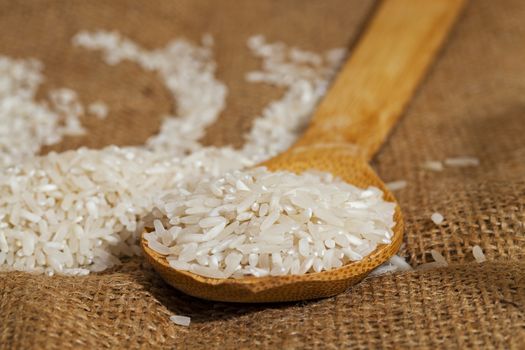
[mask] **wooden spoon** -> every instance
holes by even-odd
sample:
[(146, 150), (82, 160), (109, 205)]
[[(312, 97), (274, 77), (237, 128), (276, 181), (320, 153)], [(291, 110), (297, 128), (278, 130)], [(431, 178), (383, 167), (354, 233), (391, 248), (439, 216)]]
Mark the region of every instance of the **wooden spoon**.
[[(300, 172), (311, 168), (330, 172), (348, 182), (361, 187), (375, 186), (384, 191), (386, 201), (396, 200), (367, 163), (382, 144), (411, 97), (462, 7), (464, 0), (384, 0), (352, 55), (339, 74), (331, 89), (319, 106), (308, 129), (297, 143), (284, 153), (262, 164), (272, 170), (285, 170)], [(234, 302), (277, 302), (301, 300), (332, 296), (344, 291), (350, 286), (360, 281), (371, 271), (394, 255), (401, 245), (403, 233), (403, 221), (399, 206), (396, 207), (394, 234), (391, 244), (381, 246), (360, 261), (349, 263), (338, 269), (301, 275), (296, 275), (218, 279), (208, 278), (185, 271), (179, 271), (170, 267), (166, 259), (149, 248), (144, 238), (141, 242), (146, 258), (160, 275), (171, 285), (190, 295), (211, 300)]]

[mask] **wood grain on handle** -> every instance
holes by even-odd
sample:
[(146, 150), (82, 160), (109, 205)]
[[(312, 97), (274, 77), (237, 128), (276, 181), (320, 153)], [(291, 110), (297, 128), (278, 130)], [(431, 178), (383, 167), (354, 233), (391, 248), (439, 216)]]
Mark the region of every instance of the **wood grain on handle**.
[(315, 145), (354, 144), (358, 153), (368, 160), (372, 157), (384, 141), (398, 118), (402, 113), (463, 6), (465, 0), (384, 0), (361, 40), (340, 72), (330, 90), (319, 106), (308, 129), (294, 147)]

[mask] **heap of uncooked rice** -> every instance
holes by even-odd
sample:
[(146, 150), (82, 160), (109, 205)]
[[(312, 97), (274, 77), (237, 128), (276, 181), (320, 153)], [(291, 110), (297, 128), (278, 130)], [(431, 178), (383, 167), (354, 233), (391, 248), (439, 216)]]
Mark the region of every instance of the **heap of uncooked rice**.
[(384, 200), (382, 191), (373, 187), (361, 189), (337, 179), (328, 173), (306, 172), (299, 175), (287, 172), (270, 172), (263, 167), (250, 170), (230, 172), (221, 177), (204, 180), (188, 190), (180, 188), (162, 198), (163, 204), (152, 218), (154, 230), (145, 236), (151, 249), (166, 256), (172, 268), (187, 270), (203, 276), (215, 278), (296, 274), (329, 270), (360, 259), (369, 254), (380, 244), (389, 244), (393, 233), (395, 204)]
[[(282, 99), (269, 104), (261, 117), (266, 122), (256, 123), (247, 138), (247, 146), (241, 150), (204, 148), (197, 142), (206, 127), (216, 120), (225, 103), (226, 91), (225, 85), (216, 79), (210, 37), (205, 36), (201, 46), (182, 40), (171, 41), (165, 48), (149, 51), (116, 33), (99, 31), (93, 33), (83, 32), (75, 37), (74, 43), (89, 49), (101, 50), (108, 64), (116, 64), (123, 60), (133, 60), (145, 69), (158, 72), (177, 103), (177, 114), (166, 118), (159, 134), (149, 140), (146, 147), (110, 147), (100, 150), (79, 150), (33, 158), (41, 145), (58, 142), (62, 135), (78, 133), (81, 127), (77, 119), (83, 107), (77, 103), (73, 90), (62, 89), (51, 95), (53, 111), (46, 104), (34, 102), (36, 89), (42, 80), (41, 65), (36, 61), (15, 61), (5, 58), (0, 65), (0, 164), (18, 164), (0, 170), (0, 269), (13, 269), (35, 272), (78, 274), (103, 270), (119, 262), (119, 257), (138, 253), (137, 237), (141, 230), (140, 218), (153, 210), (153, 202), (168, 189), (187, 187), (189, 182), (249, 166), (286, 148), (295, 137), (333, 74), (343, 51), (334, 51), (324, 56), (287, 47), (283, 44), (268, 44), (260, 37), (250, 42), (250, 49), (263, 60), (263, 67), (254, 81), (285, 86), (289, 90)], [(104, 117), (108, 110), (103, 104), (88, 106), (89, 113)]]
[(250, 165), (247, 161), (228, 149), (209, 149), (200, 151), (182, 159), (172, 157), (166, 154), (133, 148), (120, 148), (113, 146), (100, 151), (83, 149), (39, 157), (4, 170), (0, 175), (0, 265), (24, 271), (71, 274), (84, 274), (89, 271), (100, 271), (119, 263), (118, 257), (136, 254), (140, 251), (137, 245), (137, 235), (143, 230), (138, 219), (154, 209), (154, 200), (166, 191), (182, 185), (188, 186), (187, 182)]
[[(248, 45), (253, 54), (262, 60), (262, 70), (247, 73), (247, 81), (286, 87), (287, 91), (280, 100), (271, 102), (257, 118), (242, 150), (203, 148), (198, 141), (207, 126), (214, 122), (224, 107), (227, 91), (225, 85), (216, 79), (212, 50), (213, 38), (204, 35), (201, 45), (195, 45), (185, 40), (174, 40), (162, 49), (146, 50), (117, 32), (80, 32), (73, 40), (74, 44), (90, 49), (100, 50), (108, 64), (117, 64), (124, 60), (134, 61), (146, 70), (156, 71), (172, 94), (177, 106), (176, 115), (166, 117), (159, 133), (148, 140), (145, 147), (110, 147), (100, 150), (83, 149), (33, 158), (41, 146), (59, 142), (63, 135), (75, 135), (83, 132), (79, 117), (85, 112), (75, 92), (69, 89), (60, 89), (49, 92), (49, 102), (35, 100), (37, 88), (43, 80), (41, 64), (35, 60), (0, 59), (0, 165), (10, 165), (0, 171), (0, 269), (13, 269), (35, 272), (79, 274), (103, 270), (119, 262), (119, 257), (138, 253), (137, 236), (143, 231), (141, 217), (151, 212), (159, 198), (176, 188), (193, 188), (194, 183), (232, 170), (250, 166), (287, 148), (307, 121), (311, 111), (324, 92), (344, 54), (344, 50), (332, 50), (323, 55), (288, 47), (282, 43), (267, 43), (262, 36), (250, 38)], [(87, 111), (100, 119), (107, 115), (107, 106), (99, 101), (88, 106)]]

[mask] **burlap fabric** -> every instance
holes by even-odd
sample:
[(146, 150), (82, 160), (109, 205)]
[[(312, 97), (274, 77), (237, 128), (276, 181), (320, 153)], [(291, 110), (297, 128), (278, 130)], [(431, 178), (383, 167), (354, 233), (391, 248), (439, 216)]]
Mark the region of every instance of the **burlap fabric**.
[[(447, 44), (398, 126), (373, 163), (384, 180), (407, 179), (408, 187), (397, 194), (406, 218), (406, 245), (402, 252), (413, 266), (430, 261), (429, 251), (436, 248), (452, 263), (448, 268), (394, 274), (368, 279), (339, 296), (323, 300), (279, 305), (236, 305), (198, 300), (171, 289), (137, 258), (112, 271), (80, 278), (35, 276), (22, 273), (0, 273), (0, 349), (203, 348), (447, 348), (525, 348), (525, 228), (525, 2), (521, 0), (471, 0)], [(160, 116), (174, 108), (169, 94), (157, 76), (127, 62), (111, 67), (101, 62), (99, 54), (70, 46), (70, 39), (78, 30), (115, 29), (149, 48), (161, 47), (170, 39), (181, 36), (197, 41), (205, 31), (215, 35), (219, 78), (229, 86), (228, 107), (216, 124), (208, 129), (204, 142), (211, 145), (242, 144), (242, 135), (265, 105), (283, 92), (263, 84), (247, 84), (242, 80), (245, 72), (260, 65), (245, 49), (245, 40), (252, 34), (263, 33), (272, 41), (279, 40), (315, 51), (351, 45), (373, 9), (374, 2), (358, 0), (302, 1), (165, 1), (161, 2), (91, 1), (0, 1), (0, 53), (17, 57), (36, 57), (44, 62), (47, 80), (42, 90), (65, 85), (78, 91), (84, 104), (100, 99), (108, 103), (111, 111), (108, 121), (86, 120), (90, 133), (85, 137), (69, 138), (52, 149), (63, 150), (85, 145), (99, 147), (113, 143), (124, 145), (139, 144), (159, 129)], [(451, 168), (439, 173), (420, 170), (417, 165), (426, 159), (440, 159), (460, 155), (479, 156), (482, 165), (475, 168)], [(171, 313), (192, 316), (190, 328), (177, 327), (168, 320)], [(480, 245), (490, 261), (482, 264), (474, 263), (470, 247)], [(428, 219), (434, 210), (445, 214), (445, 224), (438, 227)]]

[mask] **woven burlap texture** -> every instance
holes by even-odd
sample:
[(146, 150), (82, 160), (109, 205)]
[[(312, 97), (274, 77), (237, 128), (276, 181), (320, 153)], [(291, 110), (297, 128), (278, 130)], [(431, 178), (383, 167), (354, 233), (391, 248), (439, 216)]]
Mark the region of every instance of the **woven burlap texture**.
[[(142, 348), (146, 349), (353, 348), (523, 348), (525, 344), (525, 161), (525, 2), (521, 0), (471, 0), (412, 103), (372, 164), (385, 181), (407, 179), (408, 187), (396, 193), (406, 218), (405, 245), (401, 252), (413, 266), (431, 261), (430, 249), (440, 251), (451, 264), (447, 268), (391, 274), (368, 279), (337, 297), (302, 303), (262, 305), (238, 305), (197, 300), (169, 287), (137, 258), (113, 270), (84, 277), (46, 277), (14, 272), (0, 274), (0, 349), (65, 349)], [(40, 92), (62, 86), (76, 90), (85, 104), (101, 99), (109, 105), (110, 115), (106, 122), (87, 117), (88, 136), (67, 139), (50, 149), (61, 151), (84, 145), (97, 148), (113, 143), (124, 145), (140, 144), (158, 130), (162, 116), (175, 109), (169, 93), (157, 76), (127, 62), (111, 67), (102, 62), (100, 54), (71, 46), (70, 39), (79, 30), (117, 30), (148, 48), (161, 47), (171, 39), (185, 37), (196, 42), (204, 32), (214, 34), (218, 77), (229, 86), (228, 106), (218, 122), (208, 129), (203, 143), (217, 145), (242, 145), (242, 137), (265, 106), (284, 92), (268, 85), (244, 83), (244, 73), (260, 66), (244, 46), (249, 35), (263, 33), (268, 39), (319, 52), (335, 47), (351, 47), (376, 5), (371, 1), (356, 0), (194, 1), (0, 1), (0, 54), (21, 58), (34, 57), (44, 61), (46, 81)], [(422, 161), (470, 154), (481, 159), (480, 167), (447, 169), (440, 173), (420, 170)], [(168, 319), (173, 313), (193, 317), (189, 329), (172, 324)], [(478, 243), (489, 260), (481, 265), (474, 262), (470, 248)], [(429, 219), (433, 211), (444, 213), (445, 223), (437, 227)]]

